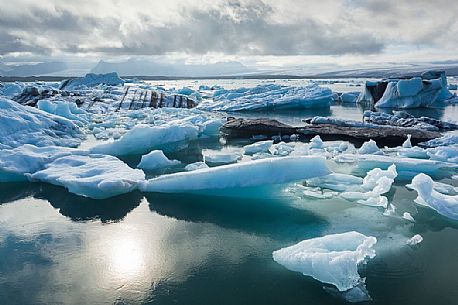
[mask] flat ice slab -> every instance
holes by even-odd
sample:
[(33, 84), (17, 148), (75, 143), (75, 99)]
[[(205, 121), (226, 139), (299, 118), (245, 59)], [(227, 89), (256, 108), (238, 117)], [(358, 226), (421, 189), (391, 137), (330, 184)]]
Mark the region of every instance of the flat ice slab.
[(290, 270), (300, 272), (305, 275), (310, 276), (321, 282), (334, 285), (340, 291), (346, 291), (360, 284), (362, 280), (358, 273), (358, 265), (362, 263), (367, 258), (371, 258), (375, 257), (375, 251), (372, 247), (376, 244), (377, 240), (375, 237), (369, 237), (354, 231), (338, 234), (328, 235), (303, 241), (295, 245), (275, 251), (273, 253), (273, 259), (278, 263)]
[(138, 182), (144, 180), (144, 175), (143, 171), (131, 168), (126, 164), (115, 157), (110, 156), (98, 155), (80, 156), (74, 155), (60, 158), (47, 165), (45, 169), (30, 175), (31, 179), (66, 187), (71, 193), (96, 199), (102, 199), (130, 192), (137, 188)]
[(188, 172), (184, 172), (161, 176), (142, 183), (140, 189), (147, 192), (182, 193), (183, 192), (195, 192), (207, 190), (252, 187), (273, 184), (279, 184), (326, 175), (330, 173), (324, 158), (304, 156), (302, 157), (286, 157), (280, 158), (264, 159), (227, 165), (204, 169), (200, 169)]

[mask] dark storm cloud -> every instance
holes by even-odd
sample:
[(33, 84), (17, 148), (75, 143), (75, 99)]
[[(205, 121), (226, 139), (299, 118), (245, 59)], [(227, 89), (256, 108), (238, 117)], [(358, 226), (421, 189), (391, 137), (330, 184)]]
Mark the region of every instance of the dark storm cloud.
[[(137, 17), (143, 26), (139, 29), (121, 29), (122, 17), (100, 18), (92, 16), (84, 16), (63, 7), (59, 7), (52, 11), (34, 7), (18, 15), (9, 15), (0, 12), (0, 28), (3, 32), (0, 49), (0, 54), (7, 54), (11, 52), (46, 52), (48, 47), (52, 49), (70, 53), (94, 52), (115, 55), (158, 55), (176, 52), (191, 54), (205, 54), (211, 52), (220, 52), (225, 54), (250, 55), (338, 55), (351, 53), (360, 54), (370, 54), (380, 52), (384, 45), (370, 33), (348, 30), (337, 21), (326, 24), (309, 16), (293, 23), (269, 22), (268, 18), (273, 12), (272, 7), (260, 1), (244, 3), (236, 1), (225, 2), (226, 11), (216, 8), (203, 10), (195, 8), (182, 9), (179, 22), (158, 26), (150, 15), (139, 12)], [(117, 44), (100, 44), (104, 39)]]

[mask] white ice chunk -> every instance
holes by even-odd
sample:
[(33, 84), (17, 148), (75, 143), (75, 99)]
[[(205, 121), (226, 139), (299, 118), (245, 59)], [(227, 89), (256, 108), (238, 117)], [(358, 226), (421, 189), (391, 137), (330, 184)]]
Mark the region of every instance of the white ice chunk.
[(239, 153), (233, 152), (235, 153), (220, 153), (216, 154), (204, 155), (204, 159), (206, 164), (211, 165), (219, 165), (236, 163), (238, 160), (242, 159), (242, 155)]
[(145, 178), (143, 171), (131, 168), (123, 162), (115, 157), (110, 156), (98, 155), (81, 156), (75, 155), (60, 158), (47, 165), (45, 169), (30, 175), (31, 179), (38, 180), (65, 187), (71, 192), (79, 195), (97, 199), (102, 199), (118, 195), (129, 192), (137, 188), (138, 183)]
[(371, 140), (368, 141), (363, 143), (363, 145), (358, 149), (358, 153), (361, 154), (370, 154), (383, 155), (383, 153), (378, 147), (375, 141), (371, 139)]
[(412, 148), (411, 139), (411, 135), (409, 134), (408, 133), (406, 141), (402, 144), (402, 147), (405, 148)]
[(422, 242), (423, 241), (423, 237), (421, 235), (417, 234), (415, 235), (411, 238), (406, 241), (407, 244), (410, 245), (416, 245)]
[(23, 144), (32, 144), (36, 146), (60, 146), (75, 147), (79, 145), (84, 136), (76, 125), (70, 120), (50, 114), (32, 107), (23, 106), (18, 103), (8, 99), (0, 98), (0, 147), (17, 147)]
[(196, 163), (192, 163), (185, 166), (185, 170), (188, 171), (195, 171), (193, 170), (208, 168), (209, 166), (204, 162), (194, 162)]
[(449, 218), (453, 219), (458, 220), (458, 195), (451, 196), (440, 193), (434, 189), (434, 182), (431, 177), (425, 174), (421, 173), (414, 177), (411, 183), (408, 187), (418, 192), (418, 196), (417, 201), (435, 210), (440, 214)]
[(267, 153), (273, 144), (273, 142), (272, 140), (268, 140), (266, 141), (262, 141), (258, 142), (248, 145), (244, 146), (244, 153), (248, 155), (252, 155), (258, 153)]
[(147, 154), (148, 155), (143, 155), (140, 162), (137, 166), (137, 167), (142, 169), (149, 170), (157, 169), (161, 168), (174, 166), (180, 164), (181, 162), (177, 160), (169, 160), (164, 154), (161, 150), (154, 150)]
[(412, 217), (410, 213), (406, 212), (404, 212), (402, 218), (403, 218), (412, 222), (413, 222), (415, 221), (413, 217)]
[(46, 165), (59, 158), (70, 155), (85, 155), (89, 153), (86, 151), (69, 148), (53, 146), (42, 147), (38, 147), (28, 144), (26, 144), (13, 149), (0, 149), (0, 182), (10, 182), (27, 180), (26, 174), (30, 174), (45, 168)]
[(324, 148), (324, 145), (322, 140), (320, 136), (318, 135), (317, 135), (311, 139), (310, 142), (310, 148), (313, 149), (320, 149)]
[(434, 148), (430, 148), (426, 150), (427, 155), (431, 158), (429, 159), (440, 161), (454, 163), (458, 163), (458, 144), (454, 145), (448, 146), (442, 146)]
[(263, 185), (278, 184), (300, 180), (325, 175), (330, 173), (324, 158), (318, 157), (291, 157), (264, 159), (227, 165), (204, 169), (161, 176), (147, 181), (140, 186), (142, 190), (150, 192), (164, 192), (169, 193), (234, 188), (254, 187)]
[(198, 128), (192, 125), (170, 125), (156, 126), (138, 125), (124, 134), (120, 139), (113, 142), (100, 144), (91, 149), (92, 152), (117, 156), (140, 154), (146, 153), (154, 149), (158, 149), (172, 151), (181, 142), (197, 139), (198, 135)]
[(375, 237), (369, 237), (354, 231), (338, 234), (328, 235), (303, 241), (295, 245), (275, 251), (273, 253), (273, 259), (278, 263), (290, 270), (300, 272), (305, 275), (310, 276), (321, 282), (334, 285), (340, 291), (346, 291), (358, 285), (363, 281), (358, 273), (358, 265), (364, 262), (366, 258), (372, 258), (376, 256), (375, 251), (372, 247), (376, 244), (377, 240)]

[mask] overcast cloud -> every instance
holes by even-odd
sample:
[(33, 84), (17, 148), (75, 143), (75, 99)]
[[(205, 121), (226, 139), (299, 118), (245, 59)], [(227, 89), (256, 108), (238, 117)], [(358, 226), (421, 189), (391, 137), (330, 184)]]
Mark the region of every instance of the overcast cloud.
[(336, 56), (385, 54), (395, 49), (402, 52), (424, 48), (440, 54), (458, 46), (458, 0), (413, 1), (385, 0), (321, 0), (317, 1), (269, 0), (206, 0), (196, 1), (174, 0), (160, 1), (84, 0), (80, 1), (46, 0), (37, 1), (23, 0), (10, 1), (0, 0), (0, 57), (23, 56), (29, 57), (75, 55), (107, 56), (111, 58), (121, 56), (182, 54), (192, 56), (219, 54), (226, 56)]

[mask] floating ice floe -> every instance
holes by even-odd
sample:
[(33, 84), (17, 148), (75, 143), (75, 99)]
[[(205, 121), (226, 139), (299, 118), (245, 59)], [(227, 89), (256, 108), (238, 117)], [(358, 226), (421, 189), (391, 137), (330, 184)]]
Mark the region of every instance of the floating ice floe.
[(362, 178), (351, 175), (335, 173), (325, 176), (309, 179), (307, 181), (307, 186), (328, 189), (339, 192), (342, 198), (365, 205), (387, 207), (388, 203), (388, 199), (382, 195), (390, 191), (390, 190), (395, 178), (397, 177), (396, 166), (392, 165), (386, 170), (382, 170), (379, 168), (375, 168), (368, 172), (364, 179)]
[(406, 241), (407, 244), (412, 246), (415, 245), (416, 245), (422, 242), (423, 241), (423, 237), (421, 235), (417, 234), (415, 235), (411, 238)]
[(40, 147), (28, 144), (23, 145), (12, 149), (0, 149), (0, 182), (6, 182), (23, 181), (27, 180), (26, 174), (31, 174), (36, 172), (45, 168), (46, 165), (61, 157), (72, 155), (88, 155), (87, 151), (63, 147), (52, 146)]
[(414, 177), (411, 183), (406, 186), (416, 191), (418, 195), (416, 202), (422, 205), (425, 205), (435, 210), (440, 214), (451, 219), (458, 220), (458, 195), (454, 195), (452, 196), (440, 193), (435, 189), (434, 184), (435, 184), (431, 177), (425, 174), (421, 173)]
[(204, 169), (165, 175), (146, 181), (141, 184), (141, 190), (150, 192), (178, 193), (183, 192), (196, 192), (208, 190), (255, 187), (265, 185), (285, 183), (330, 174), (324, 158), (318, 157), (291, 157), (264, 159), (227, 165)]
[(79, 145), (84, 137), (83, 133), (79, 129), (72, 121), (55, 115), (50, 114), (32, 107), (23, 106), (9, 99), (0, 98), (0, 148), (8, 148), (17, 147), (23, 144), (32, 144), (38, 146), (60, 146), (75, 147)]
[(171, 151), (183, 148), (183, 144), (187, 141), (198, 139), (199, 130), (196, 126), (184, 124), (182, 125), (165, 125), (157, 126), (139, 125), (128, 131), (118, 140), (112, 142), (99, 144), (91, 149), (92, 154), (93, 153), (105, 154), (117, 156), (140, 154), (146, 153), (156, 149), (167, 151)]
[(444, 169), (449, 169), (453, 168), (453, 164), (432, 160), (431, 160), (397, 157), (381, 155), (362, 155), (342, 154), (334, 157), (334, 160), (338, 163), (356, 163), (358, 170), (366, 172), (375, 168), (387, 169), (390, 165), (395, 164), (399, 177), (403, 179), (412, 177), (419, 173), (427, 173), (433, 175), (442, 174)]
[(322, 108), (329, 107), (332, 100), (332, 92), (330, 89), (321, 87), (315, 84), (303, 87), (297, 87), (283, 86), (275, 84), (266, 84), (264, 85), (259, 85), (253, 88), (241, 88), (229, 90), (219, 90), (214, 93), (213, 100), (205, 101), (198, 105), (198, 108), (207, 110), (218, 111), (242, 111), (257, 110), (280, 109)]
[(260, 141), (243, 147), (244, 151), (244, 154), (251, 155), (258, 153), (267, 153), (273, 144), (273, 140), (269, 140), (265, 141)]
[(33, 180), (37, 180), (65, 187), (68, 191), (78, 195), (98, 199), (102, 199), (130, 192), (137, 188), (138, 183), (145, 178), (143, 171), (131, 168), (125, 163), (113, 156), (95, 155), (79, 156), (81, 155), (72, 155), (61, 157), (46, 165), (46, 168), (28, 176)]
[(238, 161), (242, 159), (242, 155), (240, 153), (234, 152), (232, 153), (221, 153), (204, 155), (204, 159), (206, 164), (211, 165), (220, 165), (236, 163)]
[(375, 257), (376, 254), (373, 248), (377, 241), (376, 237), (369, 236), (369, 237), (354, 231), (339, 234), (328, 235), (303, 241), (295, 245), (275, 251), (273, 253), (273, 259), (278, 263), (290, 270), (300, 272), (305, 275), (310, 276), (321, 282), (333, 285), (340, 291), (346, 291), (362, 283), (363, 281), (358, 273), (358, 266), (366, 260)]
[(116, 72), (111, 72), (113, 73), (101, 74), (88, 73), (84, 77), (80, 78), (70, 79), (62, 82), (60, 89), (65, 90), (70, 90), (83, 89), (89, 87), (93, 87), (99, 85), (103, 85), (114, 86), (123, 85), (125, 81), (121, 79)]
[(360, 93), (358, 92), (345, 92), (340, 95), (340, 101), (343, 103), (356, 103), (356, 102), (358, 98)]
[(154, 150), (147, 154), (142, 156), (140, 163), (136, 166), (139, 168), (147, 170), (151, 170), (174, 166), (180, 164), (181, 162), (177, 160), (169, 160), (164, 154), (161, 150)]

